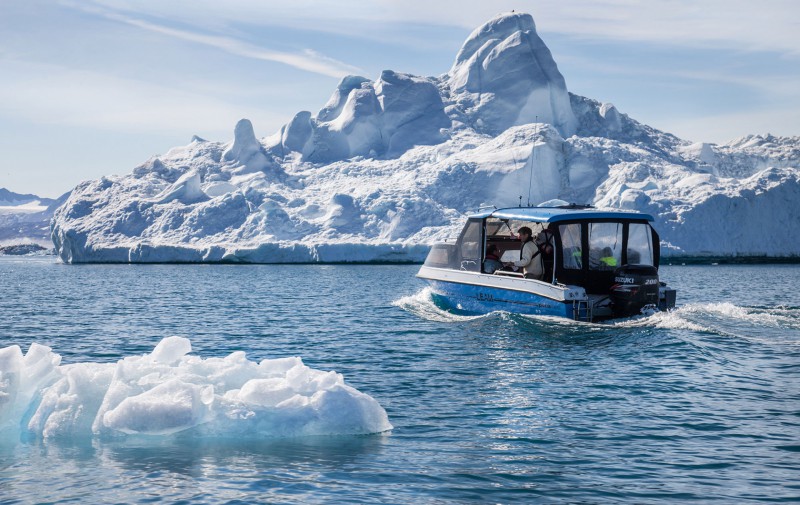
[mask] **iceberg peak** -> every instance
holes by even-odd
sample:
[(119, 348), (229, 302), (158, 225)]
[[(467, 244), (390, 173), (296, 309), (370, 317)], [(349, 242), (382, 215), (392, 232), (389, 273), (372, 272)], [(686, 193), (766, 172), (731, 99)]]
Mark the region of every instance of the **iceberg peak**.
[(531, 15), (526, 13), (517, 13), (513, 11), (509, 13), (501, 13), (474, 30), (469, 36), (462, 46), (458, 53), (453, 67), (450, 72), (452, 73), (456, 66), (472, 58), (487, 42), (494, 41), (500, 41), (505, 39), (517, 32), (536, 32), (535, 24)]
[(236, 160), (240, 160), (251, 156), (260, 150), (260, 145), (257, 140), (254, 131), (251, 121), (247, 119), (242, 119), (237, 122), (234, 131), (234, 140), (230, 148), (223, 153), (223, 159), (231, 161)]
[(237, 122), (234, 131), (234, 140), (229, 148), (224, 151), (222, 155), (223, 160), (239, 167), (234, 171), (238, 174), (250, 173), (261, 171), (266, 172), (270, 170), (277, 171), (275, 165), (268, 157), (262, 146), (255, 136), (253, 126), (250, 120), (246, 119), (242, 119)]
[(577, 120), (571, 106), (569, 95), (564, 78), (559, 71), (550, 51), (537, 33), (533, 19), (529, 14), (513, 12), (497, 16), (472, 32), (461, 48), (452, 67), (446, 76), (453, 101), (461, 105), (478, 128), (495, 135), (513, 126), (538, 122), (546, 122), (553, 125), (565, 139), (577, 131)]

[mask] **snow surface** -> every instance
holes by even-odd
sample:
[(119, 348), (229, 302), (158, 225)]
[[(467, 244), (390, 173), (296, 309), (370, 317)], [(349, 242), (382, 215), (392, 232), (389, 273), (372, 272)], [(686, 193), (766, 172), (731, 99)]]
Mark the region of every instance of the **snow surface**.
[(52, 220), (52, 240), (64, 262), (372, 262), (422, 261), (431, 243), (458, 234), (466, 213), (488, 204), (499, 207), (533, 204), (553, 198), (611, 208), (634, 209), (654, 214), (666, 255), (747, 255), (798, 256), (800, 245), (800, 137), (748, 136), (723, 145), (689, 142), (637, 122), (611, 105), (569, 93), (562, 75), (528, 14), (511, 13), (497, 16), (470, 34), (449, 71), (438, 77), (421, 77), (386, 70), (375, 81), (359, 76), (346, 76), (316, 115), (302, 110), (276, 133), (258, 140), (248, 119), (236, 124), (233, 142), (211, 142), (195, 137), (189, 144), (148, 160), (126, 176), (112, 176), (79, 184)]
[(149, 355), (127, 357), (115, 363), (81, 363), (61, 365), (61, 357), (46, 346), (32, 344), (25, 355), (17, 345), (0, 349), (0, 439), (18, 440), (21, 435), (44, 438), (141, 435), (154, 436), (181, 433), (199, 437), (284, 437), (378, 433), (392, 429), (385, 411), (373, 398), (345, 384), (341, 374), (310, 369), (298, 357), (266, 359), (257, 363), (247, 360), (244, 352), (235, 352), (223, 358), (202, 358), (190, 354), (192, 345), (188, 339), (175, 336), (163, 339)]

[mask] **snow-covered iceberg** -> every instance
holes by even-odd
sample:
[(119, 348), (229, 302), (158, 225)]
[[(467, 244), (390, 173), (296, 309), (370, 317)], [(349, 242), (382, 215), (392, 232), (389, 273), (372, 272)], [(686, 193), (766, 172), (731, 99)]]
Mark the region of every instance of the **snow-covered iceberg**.
[(79, 185), (52, 219), (52, 240), (64, 262), (393, 262), (422, 260), (431, 242), (456, 234), (467, 212), (485, 205), (506, 206), (534, 204), (554, 198), (604, 207), (635, 209), (654, 214), (666, 255), (747, 255), (798, 256), (800, 249), (800, 137), (750, 136), (722, 145), (689, 142), (640, 123), (608, 104), (572, 94), (529, 14), (509, 13), (493, 18), (470, 34), (448, 72), (438, 77), (422, 77), (385, 70), (375, 81), (359, 76), (346, 76), (317, 114), (302, 110), (275, 134), (259, 139), (248, 119), (236, 124), (232, 142), (207, 141), (196, 137), (188, 144), (149, 160), (124, 177), (106, 177)]
[(22, 436), (56, 438), (182, 435), (202, 438), (285, 437), (379, 433), (392, 429), (385, 411), (376, 400), (346, 384), (341, 374), (310, 369), (297, 357), (266, 359), (257, 363), (248, 360), (241, 350), (222, 358), (202, 358), (191, 354), (191, 341), (180, 336), (162, 339), (150, 354), (127, 357), (115, 363), (80, 363), (61, 365), (61, 357), (46, 346), (33, 344), (24, 356), (18, 345), (0, 349), (0, 439), (17, 440)]

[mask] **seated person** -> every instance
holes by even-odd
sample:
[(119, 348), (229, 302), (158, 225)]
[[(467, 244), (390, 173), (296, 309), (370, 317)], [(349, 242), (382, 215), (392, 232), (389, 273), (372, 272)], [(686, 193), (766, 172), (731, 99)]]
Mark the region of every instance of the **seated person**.
[(543, 228), (536, 237), (536, 244), (542, 258), (543, 272), (543, 279), (547, 280), (553, 278), (554, 258), (554, 232), (548, 228)]
[(530, 228), (526, 227), (521, 227), (518, 231), (519, 238), (522, 243), (522, 247), (520, 251), (520, 260), (506, 263), (505, 266), (509, 266), (515, 271), (522, 269), (524, 276), (527, 278), (541, 279), (543, 274), (543, 268), (541, 255), (534, 240), (532, 238), (532, 233)]
[(617, 261), (610, 247), (604, 247), (601, 253), (599, 260), (600, 265), (599, 265), (601, 269), (615, 269), (617, 266)]
[(582, 252), (581, 248), (576, 246), (565, 248), (563, 257), (564, 265), (565, 269), (574, 269), (581, 270), (583, 261), (582, 256)]
[(484, 264), (483, 265), (485, 273), (493, 274), (497, 270), (502, 268), (503, 264), (499, 260), (499, 251), (497, 245), (493, 244), (487, 247)]

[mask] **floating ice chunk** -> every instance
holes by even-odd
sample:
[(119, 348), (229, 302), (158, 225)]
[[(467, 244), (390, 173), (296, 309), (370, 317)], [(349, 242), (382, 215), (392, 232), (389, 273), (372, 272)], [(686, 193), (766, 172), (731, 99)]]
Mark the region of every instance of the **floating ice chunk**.
[(209, 406), (213, 401), (213, 387), (183, 382), (177, 379), (171, 379), (139, 395), (125, 398), (118, 406), (104, 414), (102, 422), (104, 427), (127, 434), (145, 434), (154, 435), (169, 434), (185, 430), (206, 422), (210, 412)]
[(19, 346), (11, 346), (0, 350), (0, 431), (16, 427), (32, 402), (37, 401), (40, 391), (57, 380), (58, 376), (57, 368), (60, 362), (61, 357), (51, 352), (50, 348), (33, 343), (24, 357)]
[(279, 437), (315, 435), (378, 433), (391, 429), (385, 410), (372, 398), (347, 385), (340, 373), (310, 369), (297, 357), (266, 359), (258, 363), (250, 362), (242, 350), (220, 358), (202, 358), (191, 355), (191, 341), (181, 337), (169, 337), (162, 340), (150, 354), (127, 357), (113, 364), (82, 363), (60, 366), (60, 357), (46, 347), (34, 344), (24, 357), (18, 345), (0, 349), (0, 433), (3, 438), (17, 439), (23, 433), (46, 438), (137, 435), (162, 436), (179, 433), (196, 437)]
[(273, 407), (295, 396), (295, 392), (286, 379), (280, 378), (269, 378), (265, 379), (254, 379), (247, 382), (242, 388), (239, 394), (239, 399), (245, 402), (260, 406), (269, 407)]
[(81, 363), (62, 367), (62, 377), (50, 387), (43, 390), (41, 403), (27, 425), (28, 432), (41, 433), (44, 438), (67, 437), (74, 435), (89, 435), (97, 412), (114, 374), (115, 364)]
[(12, 419), (11, 413), (14, 408), (20, 385), (20, 371), (23, 361), (23, 356), (19, 346), (14, 345), (0, 350), (0, 431)]
[(151, 355), (155, 361), (168, 364), (175, 362), (191, 351), (191, 344), (189, 340), (185, 338), (177, 336), (172, 336), (164, 339), (157, 345)]

